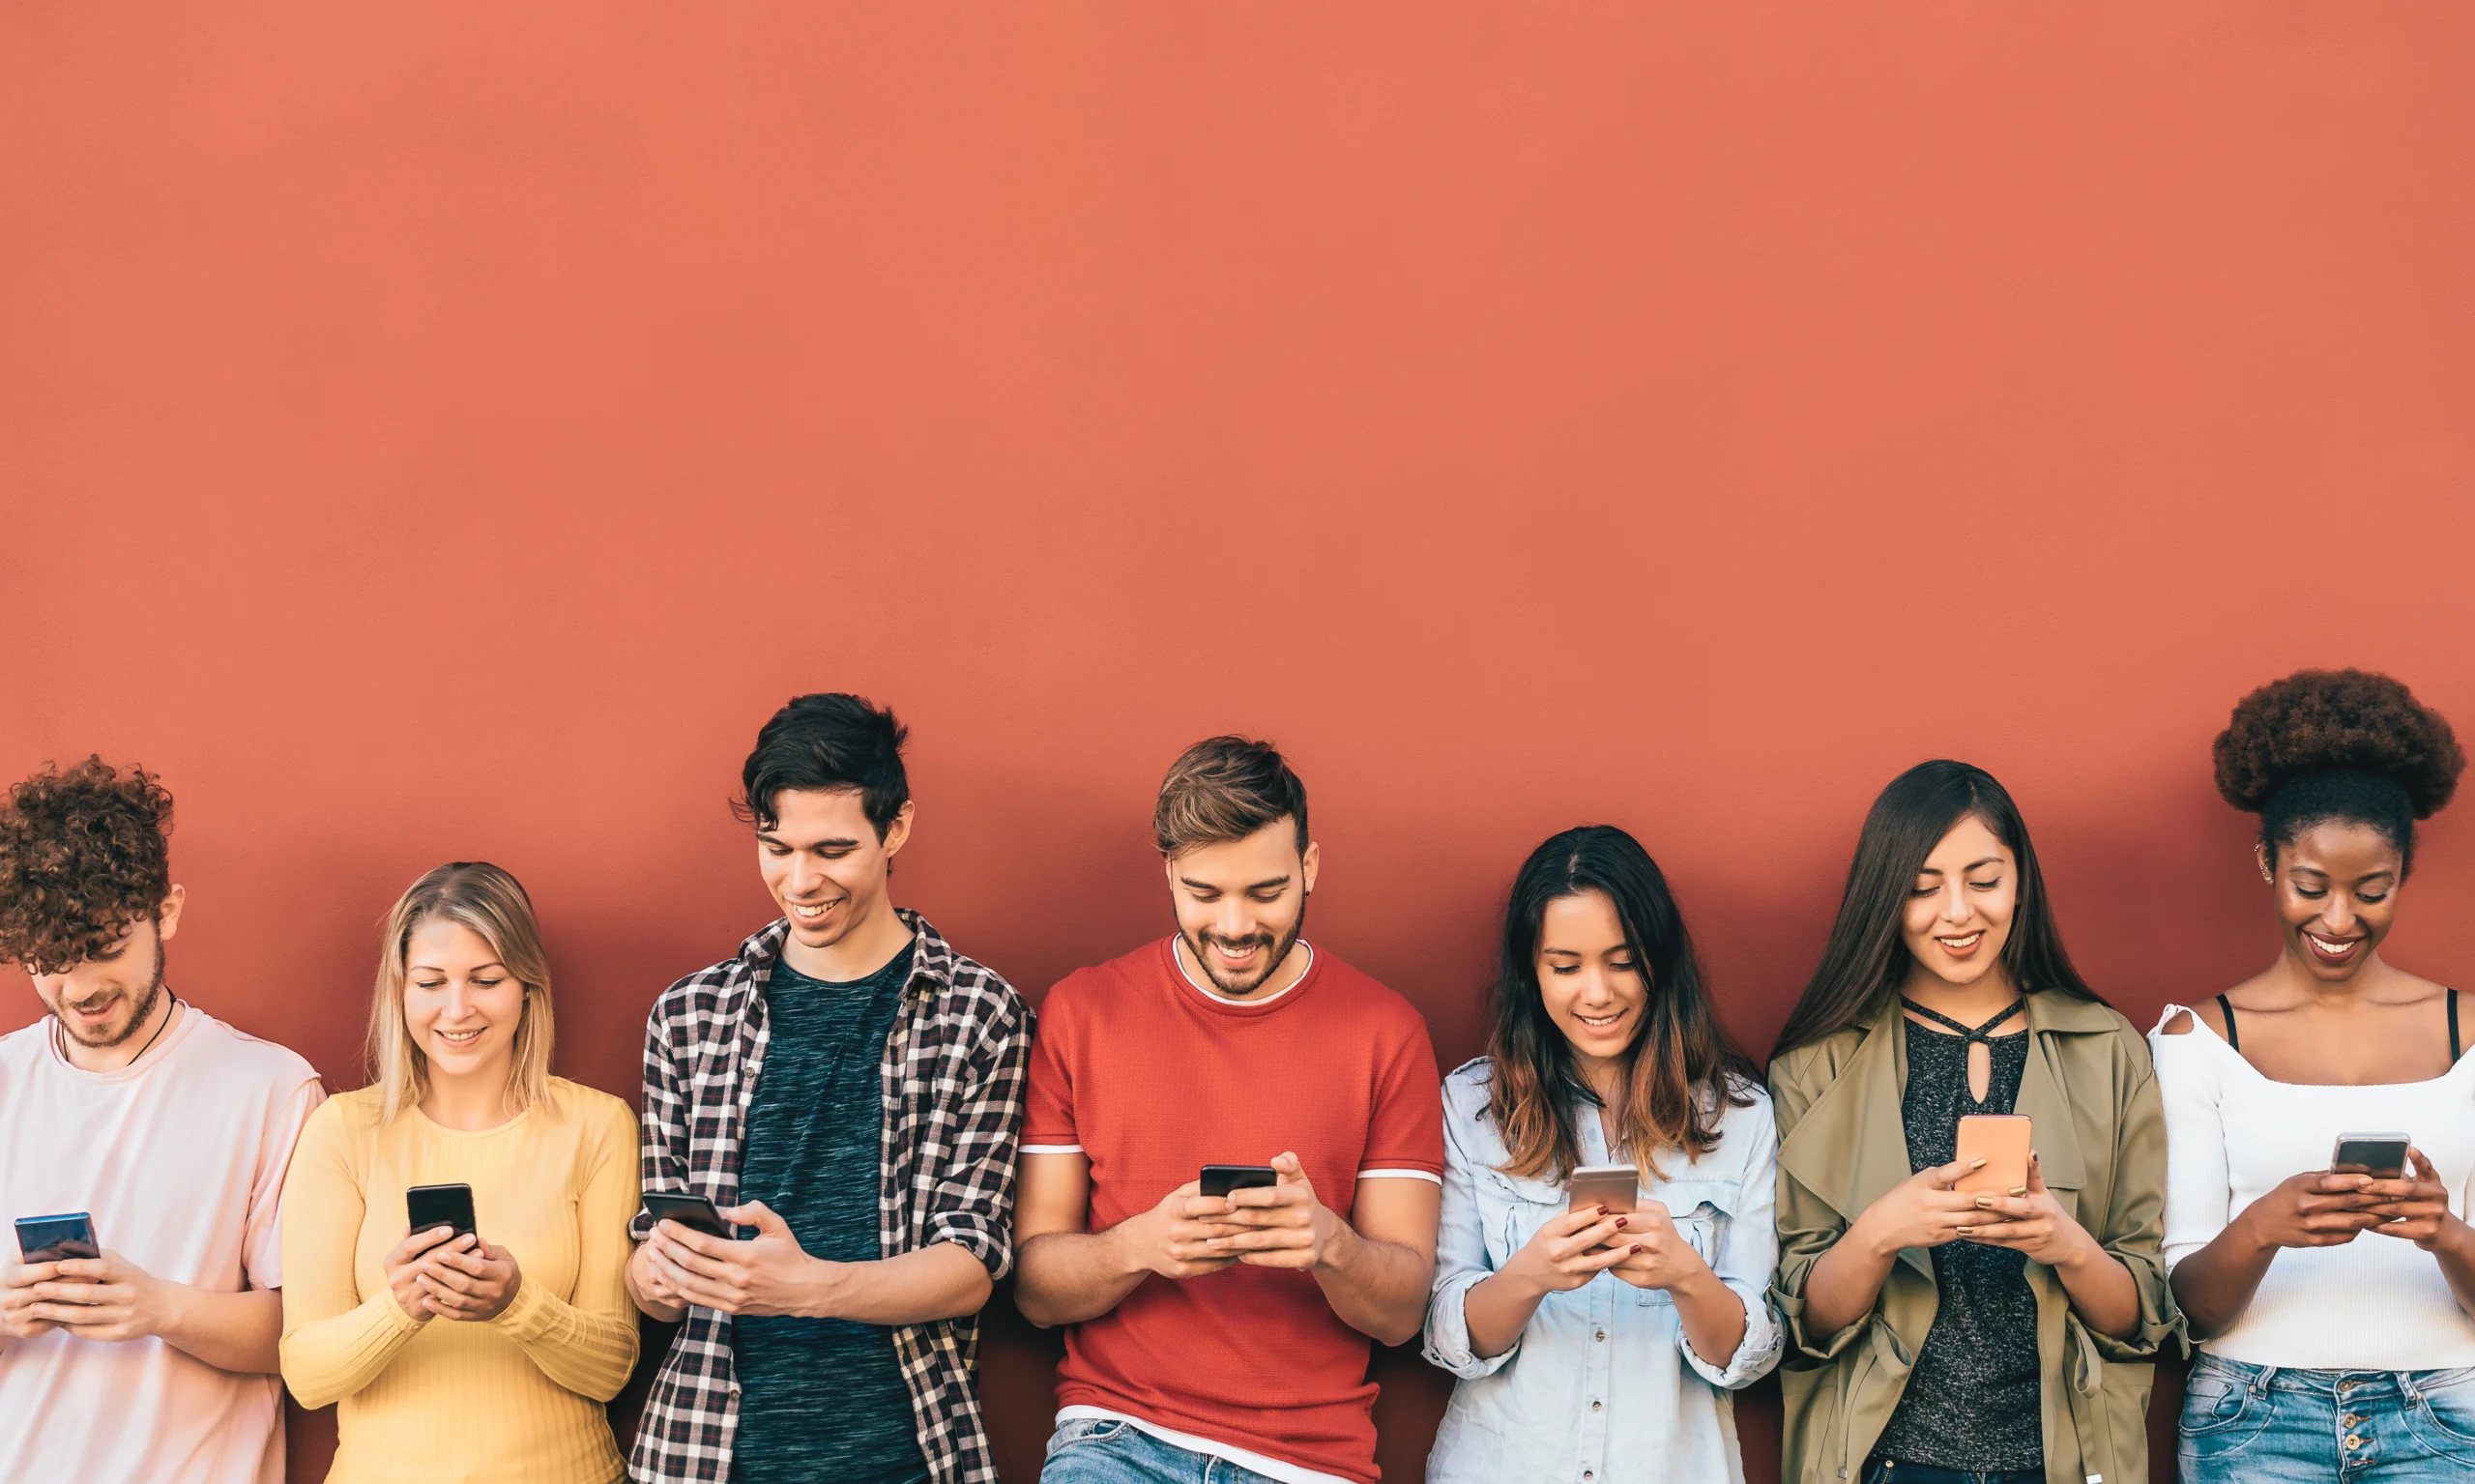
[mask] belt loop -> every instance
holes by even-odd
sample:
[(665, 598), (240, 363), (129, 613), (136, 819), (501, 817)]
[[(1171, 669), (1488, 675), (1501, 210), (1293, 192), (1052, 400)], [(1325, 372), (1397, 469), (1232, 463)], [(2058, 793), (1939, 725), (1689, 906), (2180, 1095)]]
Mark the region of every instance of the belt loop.
[(2419, 1404), (2421, 1400), (2417, 1374), (2413, 1372), (2400, 1371), (2392, 1374), (2404, 1401), (2410, 1406)]
[(2250, 1388), (2255, 1395), (2264, 1395), (2269, 1391), (2279, 1368), (2274, 1366), (2266, 1366), (2258, 1369), (2251, 1383)]

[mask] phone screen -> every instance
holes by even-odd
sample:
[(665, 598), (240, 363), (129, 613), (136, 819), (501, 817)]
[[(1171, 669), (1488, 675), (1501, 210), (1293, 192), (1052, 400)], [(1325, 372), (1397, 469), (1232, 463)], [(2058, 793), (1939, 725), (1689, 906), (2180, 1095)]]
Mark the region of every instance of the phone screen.
[(725, 1239), (739, 1239), (736, 1231), (724, 1221), (711, 1200), (702, 1196), (646, 1192), (642, 1198), (647, 1213), (655, 1221), (669, 1220), (688, 1229)]
[(455, 1236), (473, 1235), (476, 1229), (471, 1187), (462, 1183), (413, 1186), (407, 1190), (408, 1231), (419, 1232), (449, 1226)]
[(1277, 1172), (1268, 1166), (1208, 1165), (1201, 1168), (1198, 1192), (1204, 1197), (1225, 1197), (1237, 1189), (1271, 1187), (1277, 1184)]
[(14, 1223), (23, 1264), (27, 1266), (68, 1260), (100, 1258), (102, 1254), (89, 1213), (78, 1212), (15, 1219)]
[(2410, 1140), (2406, 1135), (2365, 1135), (2349, 1134), (2339, 1137), (2333, 1151), (2331, 1169), (2333, 1173), (2369, 1175), (2381, 1179), (2397, 1178), (2404, 1173)]

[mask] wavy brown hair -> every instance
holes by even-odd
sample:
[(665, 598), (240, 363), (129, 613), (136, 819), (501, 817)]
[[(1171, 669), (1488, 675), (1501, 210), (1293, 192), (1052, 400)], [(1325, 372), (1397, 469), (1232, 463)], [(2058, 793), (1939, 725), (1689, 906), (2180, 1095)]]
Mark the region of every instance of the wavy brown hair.
[(1663, 1178), (1654, 1157), (1660, 1150), (1681, 1150), (1691, 1160), (1715, 1148), (1725, 1106), (1749, 1106), (1757, 1069), (1730, 1039), (1714, 1014), (1684, 922), (1658, 866), (1632, 835), (1612, 826), (1586, 826), (1556, 834), (1533, 851), (1516, 877), (1506, 910), (1498, 979), (1492, 993), (1490, 1116), (1508, 1153), (1505, 1173), (1524, 1178), (1566, 1178), (1581, 1160), (1575, 1123), (1580, 1110), (1603, 1105), (1583, 1075), (1570, 1043), (1547, 1011), (1536, 970), (1545, 909), (1555, 900), (1597, 891), (1610, 900), (1647, 992), (1640, 1028), (1625, 1053), (1623, 1102), (1616, 1111), (1621, 1146), (1654, 1178)]
[(173, 800), (155, 776), (138, 768), (123, 774), (96, 755), (64, 771), (51, 766), (13, 787), (0, 813), (0, 962), (16, 962), (33, 974), (62, 974), (111, 949), (137, 920), (155, 915), (171, 891), (166, 841)]

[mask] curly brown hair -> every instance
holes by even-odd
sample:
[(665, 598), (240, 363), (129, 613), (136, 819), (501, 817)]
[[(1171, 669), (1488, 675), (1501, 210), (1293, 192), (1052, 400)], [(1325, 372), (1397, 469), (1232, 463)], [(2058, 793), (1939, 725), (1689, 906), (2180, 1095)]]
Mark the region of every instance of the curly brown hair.
[(2415, 821), (2428, 818), (2450, 801), (2465, 761), (2448, 720), (2416, 700), (2406, 685), (2387, 675), (2347, 669), (2301, 671), (2258, 688), (2240, 701), (2212, 747), (2217, 787), (2230, 805), (2262, 817), (2262, 841), (2274, 852), (2313, 825), (2335, 819), (2375, 827), (2411, 862)]
[(64, 771), (51, 765), (12, 788), (0, 812), (0, 962), (15, 962), (34, 974), (60, 974), (110, 948), (137, 919), (155, 914), (171, 891), (166, 843), (173, 800), (154, 775), (136, 768), (124, 775), (95, 755)]

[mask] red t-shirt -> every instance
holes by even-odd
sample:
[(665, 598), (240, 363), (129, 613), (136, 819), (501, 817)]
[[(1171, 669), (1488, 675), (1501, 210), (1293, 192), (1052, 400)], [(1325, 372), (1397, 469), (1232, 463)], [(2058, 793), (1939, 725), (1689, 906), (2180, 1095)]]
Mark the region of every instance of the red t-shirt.
[[(1062, 980), (1039, 1006), (1023, 1143), (1028, 1151), (1080, 1149), (1090, 1161), (1089, 1230), (1097, 1232), (1151, 1208), (1208, 1164), (1266, 1164), (1285, 1149), (1296, 1152), (1321, 1203), (1349, 1218), (1358, 1178), (1376, 1172), (1440, 1178), (1442, 1163), (1440, 1079), (1423, 1018), (1403, 997), (1320, 949), (1298, 983), (1265, 1004), (1233, 1004), (1207, 995), (1185, 976), (1167, 939)], [(1240, 1265), (1190, 1281), (1149, 1276), (1109, 1314), (1067, 1329), (1058, 1405), (1096, 1407), (1328, 1474), (1376, 1481), (1368, 1338), (1336, 1318), (1311, 1273)]]

